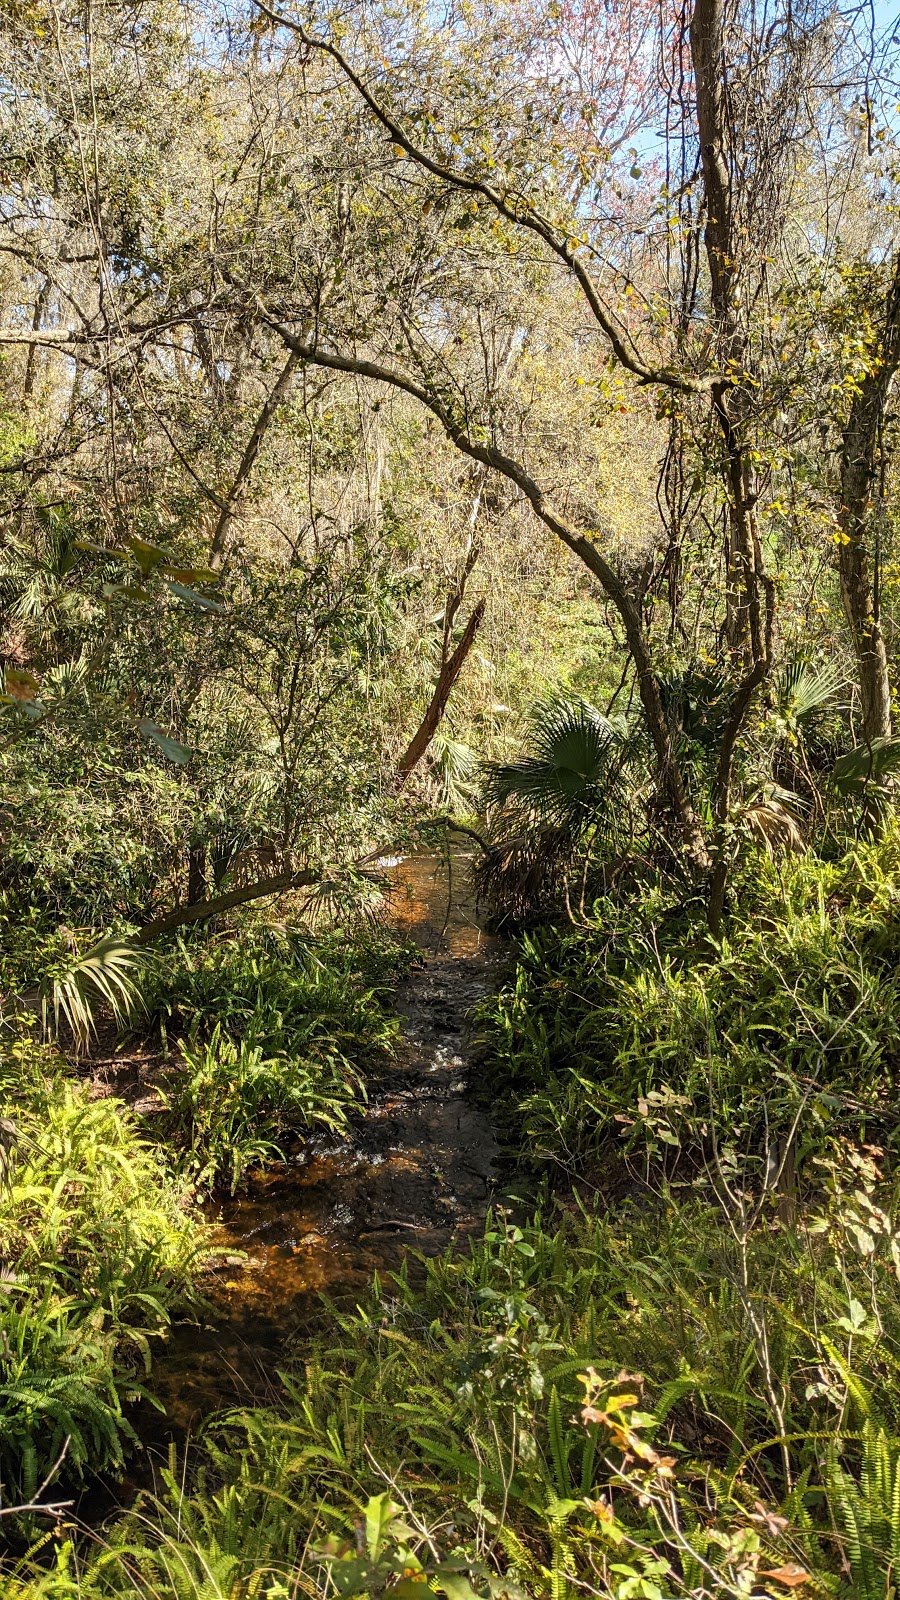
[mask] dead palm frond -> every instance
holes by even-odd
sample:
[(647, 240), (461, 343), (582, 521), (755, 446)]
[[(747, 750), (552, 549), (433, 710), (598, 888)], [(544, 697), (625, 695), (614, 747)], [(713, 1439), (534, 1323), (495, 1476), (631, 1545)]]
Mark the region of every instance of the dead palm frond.
[(802, 802), (797, 794), (774, 784), (767, 784), (741, 809), (740, 818), (756, 842), (773, 858), (778, 855), (801, 853), (806, 849), (806, 842), (797, 814)]

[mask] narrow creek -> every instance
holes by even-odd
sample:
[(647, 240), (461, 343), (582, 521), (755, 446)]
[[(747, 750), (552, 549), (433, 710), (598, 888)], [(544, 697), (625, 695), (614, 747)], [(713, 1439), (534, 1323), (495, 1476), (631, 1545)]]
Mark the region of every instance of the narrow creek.
[[(468, 881), (469, 857), (459, 852), (449, 857), (423, 853), (386, 863), (393, 886), (389, 920), (418, 944), (421, 958), (397, 991), (396, 1006), (402, 1029), (396, 1055), (369, 1084), (369, 1096), (345, 1133), (313, 1135), (291, 1162), (254, 1173), (240, 1195), (207, 1207), (219, 1257), (201, 1286), (211, 1312), (197, 1324), (179, 1324), (155, 1359), (150, 1386), (163, 1411), (144, 1401), (131, 1419), (146, 1449), (113, 1492), (112, 1504), (127, 1502), (152, 1474), (154, 1459), (173, 1442), (182, 1450), (207, 1417), (226, 1408), (278, 1400), (278, 1371), (305, 1333), (328, 1324), (325, 1296), (339, 1304), (358, 1299), (376, 1271), (383, 1275), (397, 1269), (409, 1249), (427, 1256), (442, 1252), (453, 1239), (480, 1229), (489, 1201), (496, 1147), (489, 1113), (472, 1094), (468, 1076), (470, 1044), (466, 1016), (492, 986), (501, 950), (480, 927)], [(99, 1507), (91, 1494), (80, 1514), (95, 1522)]]

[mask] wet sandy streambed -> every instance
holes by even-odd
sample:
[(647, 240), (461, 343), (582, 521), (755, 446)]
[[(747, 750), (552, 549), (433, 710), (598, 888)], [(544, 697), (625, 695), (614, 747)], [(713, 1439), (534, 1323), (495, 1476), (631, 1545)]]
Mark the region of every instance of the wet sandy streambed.
[[(398, 989), (396, 1005), (402, 1029), (397, 1055), (369, 1085), (369, 1097), (345, 1135), (314, 1135), (290, 1164), (254, 1174), (240, 1196), (209, 1206), (216, 1248), (225, 1252), (201, 1286), (213, 1312), (202, 1325), (178, 1325), (155, 1359), (150, 1387), (166, 1413), (142, 1403), (132, 1420), (152, 1454), (174, 1440), (180, 1447), (208, 1415), (229, 1407), (276, 1399), (277, 1371), (300, 1334), (328, 1323), (322, 1294), (344, 1304), (361, 1296), (376, 1270), (383, 1274), (396, 1270), (408, 1248), (429, 1256), (443, 1251), (453, 1238), (480, 1230), (488, 1201), (496, 1149), (489, 1114), (472, 1099), (467, 1080), (467, 1013), (492, 986), (500, 951), (479, 927), (468, 882), (468, 857), (418, 854), (393, 863), (388, 873), (395, 885), (389, 920), (418, 943), (422, 960)], [(127, 1500), (148, 1469), (139, 1461), (115, 1497)]]

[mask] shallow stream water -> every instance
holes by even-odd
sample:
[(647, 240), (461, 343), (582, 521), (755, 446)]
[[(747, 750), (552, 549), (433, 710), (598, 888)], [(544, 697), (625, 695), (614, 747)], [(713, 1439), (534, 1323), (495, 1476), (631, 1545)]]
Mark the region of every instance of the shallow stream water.
[(209, 1206), (218, 1263), (201, 1287), (211, 1309), (201, 1323), (175, 1326), (166, 1347), (155, 1356), (151, 1386), (163, 1413), (144, 1402), (131, 1419), (147, 1448), (114, 1498), (127, 1500), (147, 1477), (148, 1463), (173, 1440), (181, 1449), (207, 1417), (227, 1407), (277, 1400), (279, 1369), (303, 1333), (328, 1324), (327, 1298), (344, 1305), (362, 1296), (376, 1269), (383, 1275), (397, 1269), (409, 1250), (429, 1256), (443, 1251), (454, 1238), (480, 1230), (489, 1199), (496, 1148), (489, 1114), (470, 1092), (467, 1013), (492, 986), (499, 953), (495, 942), (480, 929), (468, 881), (468, 857), (419, 854), (390, 863), (390, 921), (417, 942), (422, 957), (396, 993), (401, 1035), (395, 1060), (380, 1068), (347, 1133), (314, 1135), (289, 1163), (254, 1173), (238, 1197)]

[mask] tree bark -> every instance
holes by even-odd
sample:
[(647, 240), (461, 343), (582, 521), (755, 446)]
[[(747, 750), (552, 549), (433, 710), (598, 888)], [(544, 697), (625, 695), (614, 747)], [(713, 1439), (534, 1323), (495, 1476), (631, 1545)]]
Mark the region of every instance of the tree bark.
[(880, 437), (891, 386), (900, 362), (900, 255), (898, 251), (891, 285), (885, 302), (883, 334), (879, 348), (853, 399), (843, 437), (841, 455), (839, 524), (841, 535), (838, 560), (842, 599), (857, 658), (862, 708), (862, 728), (866, 740), (890, 736), (892, 729), (890, 686), (886, 647), (880, 623), (878, 591), (878, 554), (872, 547), (877, 524), (877, 511), (873, 517), (872, 502)]
[[(740, 312), (739, 242), (735, 227), (732, 180), (728, 156), (729, 131), (725, 76), (725, 0), (696, 0), (689, 31), (696, 90), (697, 119), (706, 211), (704, 245), (710, 280), (710, 297), (716, 323), (718, 364), (728, 374), (743, 373), (748, 353), (748, 343)], [(753, 396), (746, 382), (727, 380), (716, 381), (712, 391), (713, 406), (726, 451), (726, 487), (728, 499), (728, 533), (726, 549), (726, 637), (732, 654), (750, 672), (767, 652), (761, 577), (763, 563), (755, 510), (758, 494), (757, 473), (748, 450), (747, 426), (752, 414)]]
[(235, 907), (265, 896), (311, 886), (321, 881), (321, 873), (311, 868), (300, 872), (279, 874), (253, 884), (231, 890), (210, 898), (176, 908), (144, 925), (136, 936), (140, 945), (151, 943), (163, 934), (222, 913)]
[(198, 844), (190, 847), (188, 855), (188, 875), (187, 900), (189, 904), (201, 901), (205, 897), (206, 886), (207, 853), (205, 844)]
[(704, 238), (719, 368), (734, 376), (716, 381), (712, 389), (713, 409), (725, 450), (724, 484), (727, 503), (725, 635), (732, 660), (740, 675), (721, 740), (713, 796), (716, 837), (707, 913), (710, 927), (715, 933), (721, 922), (730, 867), (729, 821), (735, 760), (741, 732), (756, 693), (771, 672), (774, 658), (775, 588), (765, 566), (756, 513), (759, 488), (750, 432), (754, 405), (753, 389), (743, 376), (750, 357), (749, 342), (741, 314), (740, 239), (734, 215), (734, 196), (729, 150), (724, 0), (697, 0), (690, 24), (690, 43), (696, 90), (697, 119), (706, 213)]
[(421, 760), (431, 743), (443, 717), (451, 694), (473, 645), (485, 613), (486, 601), (482, 598), (474, 608), (456, 648), (451, 655), (443, 660), (429, 705), (398, 767), (401, 788)]

